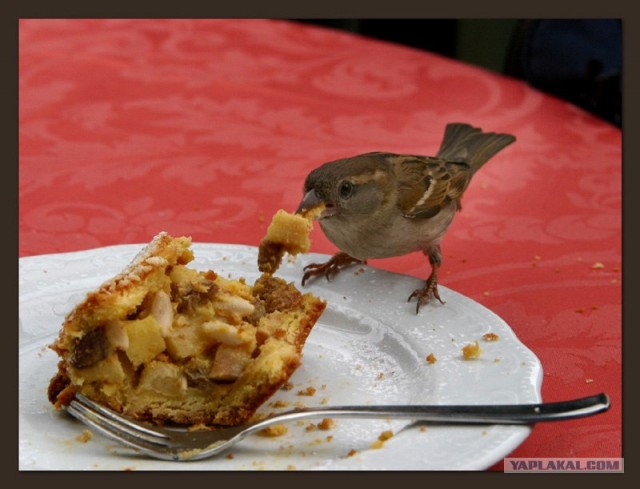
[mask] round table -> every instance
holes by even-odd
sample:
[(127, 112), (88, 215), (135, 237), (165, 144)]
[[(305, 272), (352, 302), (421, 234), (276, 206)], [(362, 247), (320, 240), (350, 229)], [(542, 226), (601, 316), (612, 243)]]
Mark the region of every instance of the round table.
[[(372, 151), (435, 155), (447, 122), (467, 122), (486, 130), (513, 133), (518, 141), (497, 155), (475, 177), (463, 199), (463, 208), (445, 238), (440, 283), (476, 301), (503, 318), (543, 365), (542, 397), (546, 402), (607, 392), (612, 402), (609, 412), (586, 419), (538, 425), (510, 457), (621, 457), (621, 130), (563, 101), (546, 95), (518, 81), (430, 53), (335, 31), (278, 20), (251, 19), (153, 20), (30, 20), (19, 23), (19, 257), (82, 250), (119, 244), (146, 243), (160, 231), (191, 236), (195, 242), (258, 245), (275, 210), (297, 208), (306, 174), (323, 162)], [(417, 254), (369, 262), (370, 266), (426, 279), (427, 259)], [(317, 228), (312, 234), (313, 252), (332, 254), (337, 250)], [(502, 461), (491, 468), (502, 471)]]

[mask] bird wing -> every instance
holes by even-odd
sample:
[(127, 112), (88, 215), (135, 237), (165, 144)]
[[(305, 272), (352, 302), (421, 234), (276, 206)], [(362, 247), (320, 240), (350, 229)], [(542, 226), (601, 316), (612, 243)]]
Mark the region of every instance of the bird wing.
[(414, 219), (419, 218), (429, 218), (435, 216), (444, 205), (454, 201), (459, 209), (461, 196), (467, 187), (472, 175), (471, 167), (468, 163), (448, 161), (440, 158), (423, 156), (396, 156), (394, 162), (398, 185), (398, 206), (405, 217)]

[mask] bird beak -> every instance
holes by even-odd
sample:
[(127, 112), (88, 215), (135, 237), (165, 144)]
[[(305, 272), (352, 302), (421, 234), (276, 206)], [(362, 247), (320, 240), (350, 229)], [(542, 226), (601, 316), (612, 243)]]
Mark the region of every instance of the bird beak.
[(332, 214), (331, 209), (334, 207), (325, 203), (324, 200), (320, 198), (314, 189), (312, 189), (305, 194), (297, 209), (295, 213), (299, 214), (314, 208), (321, 204), (325, 204), (325, 209), (318, 218), (322, 218), (327, 217)]

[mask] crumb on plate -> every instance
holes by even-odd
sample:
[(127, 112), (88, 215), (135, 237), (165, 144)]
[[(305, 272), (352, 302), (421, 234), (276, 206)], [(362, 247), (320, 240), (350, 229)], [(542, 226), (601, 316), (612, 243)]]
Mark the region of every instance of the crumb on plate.
[(277, 437), (285, 435), (288, 431), (287, 425), (282, 424), (276, 424), (263, 429), (258, 432), (261, 436), (270, 437)]
[(385, 442), (391, 438), (393, 437), (393, 432), (390, 430), (385, 430), (378, 436), (377, 440), (376, 440), (371, 444), (371, 448), (374, 449), (378, 449), (383, 447)]
[(462, 349), (462, 355), (465, 360), (477, 359), (481, 356), (482, 350), (479, 345), (477, 339), (473, 344), (469, 344), (465, 345)]
[(312, 396), (316, 393), (316, 389), (314, 387), (310, 386), (305, 389), (297, 391), (297, 395), (302, 396)]
[(317, 424), (318, 429), (326, 431), (331, 429), (335, 427), (335, 422), (330, 418), (323, 418), (322, 421)]
[(499, 339), (499, 335), (496, 334), (492, 332), (488, 332), (490, 333), (485, 333), (482, 337), (484, 341), (489, 342), (497, 341)]
[(82, 443), (86, 443), (92, 439), (93, 437), (93, 433), (89, 430), (86, 429), (81, 432), (77, 437), (76, 435), (76, 440)]
[(284, 408), (289, 406), (289, 403), (285, 401), (281, 400), (275, 400), (277, 401), (273, 401), (270, 405), (275, 408)]

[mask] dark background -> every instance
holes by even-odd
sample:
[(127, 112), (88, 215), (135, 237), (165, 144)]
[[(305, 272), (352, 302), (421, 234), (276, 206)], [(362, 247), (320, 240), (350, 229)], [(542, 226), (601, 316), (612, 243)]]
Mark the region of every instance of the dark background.
[(326, 27), (348, 31), (353, 33), (401, 44), (454, 58), (498, 72), (503, 72), (508, 50), (513, 36), (518, 26), (518, 19), (303, 19), (298, 21)]
[(566, 100), (618, 126), (622, 126), (622, 19), (291, 19), (327, 28), (336, 29), (429, 51), (481, 67), (494, 72), (524, 80), (536, 88)]

